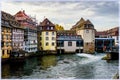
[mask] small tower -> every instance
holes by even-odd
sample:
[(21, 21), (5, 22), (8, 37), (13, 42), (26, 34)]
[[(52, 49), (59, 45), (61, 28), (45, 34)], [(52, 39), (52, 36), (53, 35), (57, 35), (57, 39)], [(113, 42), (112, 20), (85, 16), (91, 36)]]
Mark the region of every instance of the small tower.
[(89, 21), (91, 20), (86, 20), (86, 21), (82, 18), (81, 17), (80, 21), (77, 22), (76, 27), (76, 33), (79, 35), (81, 35), (84, 41), (84, 52), (87, 53), (94, 53), (95, 49), (95, 32), (94, 25)]

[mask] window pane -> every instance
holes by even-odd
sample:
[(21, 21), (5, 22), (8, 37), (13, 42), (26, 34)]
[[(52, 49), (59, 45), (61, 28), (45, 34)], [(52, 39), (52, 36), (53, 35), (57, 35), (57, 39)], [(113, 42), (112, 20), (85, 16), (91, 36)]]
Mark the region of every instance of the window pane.
[(55, 40), (55, 37), (52, 37), (52, 40)]
[(89, 33), (89, 30), (86, 30), (86, 33)]
[(46, 46), (50, 45), (48, 44), (50, 43), (46, 42)]
[(68, 46), (72, 46), (72, 42), (70, 40), (68, 43)]
[(53, 27), (51, 27), (51, 30), (53, 30)]
[(49, 40), (49, 37), (46, 37), (46, 40)]
[(52, 35), (54, 35), (54, 32), (52, 32)]
[(49, 26), (48, 25), (47, 30), (49, 30)]
[(46, 32), (46, 35), (48, 35), (48, 32)]
[(54, 42), (52, 42), (52, 46), (54, 46)]

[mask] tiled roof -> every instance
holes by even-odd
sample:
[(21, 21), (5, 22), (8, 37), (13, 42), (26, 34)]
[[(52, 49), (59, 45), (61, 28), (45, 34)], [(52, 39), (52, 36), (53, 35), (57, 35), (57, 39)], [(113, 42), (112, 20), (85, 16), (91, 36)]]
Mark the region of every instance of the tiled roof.
[(106, 35), (108, 34), (104, 31), (100, 31), (102, 32), (96, 32), (95, 35), (97, 36), (102, 35)]
[(92, 24), (90, 20), (89, 19), (85, 21), (85, 24)]
[(51, 26), (55, 26), (51, 21), (46, 18), (43, 20), (44, 21), (40, 23), (40, 26), (47, 26), (47, 25)]
[(75, 26), (79, 26), (81, 24), (85, 22), (85, 21), (82, 17), (76, 24)]
[[(73, 26), (72, 26), (71, 30), (73, 30), (77, 28), (82, 29), (87, 29), (85, 28), (90, 29), (94, 29), (94, 25), (92, 24), (90, 20), (86, 20), (86, 21), (82, 18)], [(87, 27), (84, 25), (89, 25)]]
[(1, 15), (2, 19), (7, 20), (14, 20), (15, 18), (15, 17), (8, 13), (7, 12), (1, 11), (2, 17)]
[(20, 17), (29, 18), (28, 14), (27, 16), (24, 10), (22, 11), (20, 11), (15, 14), (15, 17)]
[[(36, 30), (36, 22), (32, 19), (33, 18), (29, 16), (25, 13), (24, 9), (23, 11), (20, 11), (18, 12), (14, 15), (16, 20), (19, 22), (20, 22), (21, 25), (25, 27), (23, 28), (29, 28), (35, 30)], [(22, 22), (21, 23), (21, 21), (22, 21)]]

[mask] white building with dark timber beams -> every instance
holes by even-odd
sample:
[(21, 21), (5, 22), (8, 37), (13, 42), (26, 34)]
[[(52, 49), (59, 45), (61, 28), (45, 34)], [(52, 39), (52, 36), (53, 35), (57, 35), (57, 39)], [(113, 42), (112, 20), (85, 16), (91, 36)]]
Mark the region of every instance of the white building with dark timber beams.
[(28, 52), (28, 53), (32, 53), (37, 51), (37, 28), (35, 19), (27, 15), (24, 10), (22, 11), (20, 11), (15, 14), (15, 18), (24, 28), (24, 43), (25, 41), (24, 46), (24, 50)]

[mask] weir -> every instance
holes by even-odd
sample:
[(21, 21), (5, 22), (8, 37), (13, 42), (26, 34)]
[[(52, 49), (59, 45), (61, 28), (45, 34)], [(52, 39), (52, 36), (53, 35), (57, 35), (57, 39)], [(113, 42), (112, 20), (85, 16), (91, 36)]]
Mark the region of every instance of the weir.
[[(54, 79), (52, 78), (57, 79), (112, 79), (118, 69), (118, 61), (112, 61), (108, 63), (104, 60), (101, 60), (101, 58), (106, 54), (98, 54), (94, 55), (82, 53), (77, 53), (79, 54), (62, 55), (56, 56), (58, 55), (47, 55), (40, 57), (36, 57), (30, 58), (26, 60), (26, 63), (20, 65), (14, 64), (14, 66), (9, 65), (11, 64), (3, 65), (2, 66), (2, 77), (3, 79), (7, 78), (11, 79), (15, 78), (15, 79), (19, 78), (24, 79)], [(17, 66), (17, 70), (16, 68)], [(109, 70), (108, 68), (109, 66)], [(11, 71), (12, 69), (12, 73)], [(13, 75), (10, 75), (11, 74)]]

